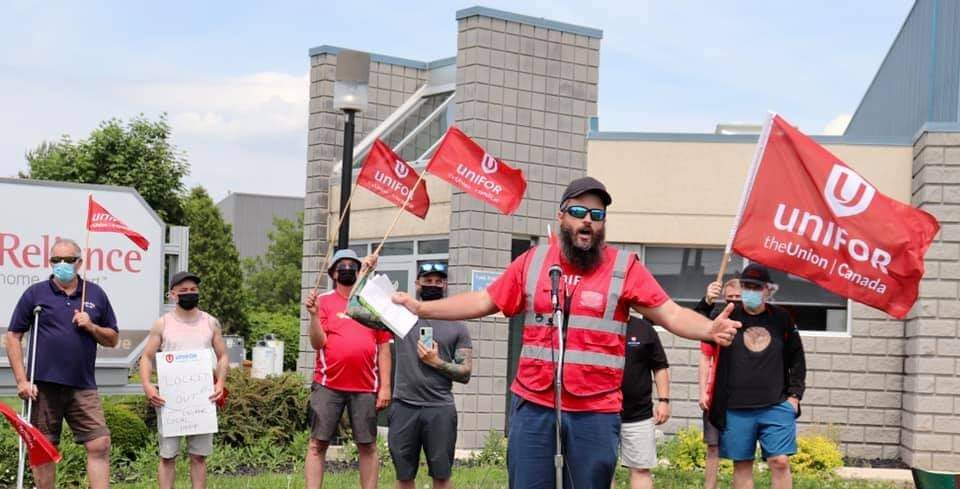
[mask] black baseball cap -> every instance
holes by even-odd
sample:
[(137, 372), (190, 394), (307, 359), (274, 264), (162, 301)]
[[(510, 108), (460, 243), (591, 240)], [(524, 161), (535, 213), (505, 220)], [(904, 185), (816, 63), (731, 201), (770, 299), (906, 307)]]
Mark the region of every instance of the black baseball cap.
[(749, 282), (761, 284), (773, 283), (769, 271), (765, 266), (755, 263), (750, 263), (741, 273), (739, 279), (742, 282)]
[(168, 289), (172, 289), (172, 288), (186, 280), (191, 280), (198, 284), (201, 282), (200, 278), (196, 275), (188, 271), (181, 271), (176, 273), (172, 276), (170, 280)]
[(442, 275), (446, 279), (448, 275), (447, 270), (447, 264), (442, 262), (427, 262), (419, 264), (417, 274), (417, 278), (427, 275), (435, 273)]
[(571, 181), (562, 195), (560, 202), (561, 206), (566, 200), (577, 197), (586, 193), (593, 193), (600, 197), (605, 207), (609, 206), (612, 202), (612, 199), (605, 187), (601, 182), (591, 177), (583, 177), (578, 179)]

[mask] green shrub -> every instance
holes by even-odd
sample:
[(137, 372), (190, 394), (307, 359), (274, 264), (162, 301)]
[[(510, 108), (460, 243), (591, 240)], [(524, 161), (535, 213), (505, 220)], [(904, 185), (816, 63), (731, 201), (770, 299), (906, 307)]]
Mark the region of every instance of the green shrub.
[(241, 369), (232, 369), (228, 375), (227, 384), (229, 395), (226, 409), (220, 411), (218, 423), (220, 431), (217, 437), (224, 443), (239, 447), (256, 444), (262, 439), (270, 439), (281, 445), (289, 445), (299, 431), (306, 429), (307, 402), (309, 393), (305, 387), (303, 377), (295, 373), (289, 373), (264, 379), (253, 379)]
[(488, 434), (482, 450), (474, 454), (472, 460), (477, 466), (492, 467), (506, 467), (507, 453), (507, 441), (503, 434), (497, 430), (491, 430)]
[(798, 437), (797, 442), (798, 453), (790, 457), (791, 470), (795, 474), (824, 475), (832, 472), (843, 465), (843, 459), (842, 454), (837, 443), (827, 435), (821, 434), (809, 434)]
[(284, 369), (288, 371), (296, 370), (299, 350), (300, 324), (299, 316), (292, 314), (262, 311), (248, 312), (250, 333), (246, 345), (251, 352), (257, 341), (261, 340), (266, 334), (272, 334), (284, 342)]
[[(707, 446), (703, 441), (703, 434), (698, 428), (691, 426), (679, 430), (674, 437), (663, 443), (658, 447), (658, 457), (667, 460), (670, 467), (685, 471), (705, 469), (706, 453)], [(720, 459), (720, 473), (732, 473), (732, 461)]]
[[(341, 460), (346, 462), (355, 463), (359, 463), (359, 450), (352, 436), (345, 439), (342, 444)], [(377, 449), (378, 462), (381, 467), (386, 466), (392, 462), (388, 446), (385, 438), (378, 435), (376, 443)]]
[(137, 451), (144, 448), (150, 433), (143, 419), (124, 405), (109, 401), (103, 403), (103, 410), (111, 435), (112, 452), (116, 452), (127, 458), (133, 459)]

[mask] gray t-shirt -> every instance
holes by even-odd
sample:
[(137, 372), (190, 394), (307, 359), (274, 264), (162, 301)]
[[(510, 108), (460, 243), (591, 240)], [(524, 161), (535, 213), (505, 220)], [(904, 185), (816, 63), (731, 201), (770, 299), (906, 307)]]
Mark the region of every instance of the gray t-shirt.
[(434, 368), (422, 362), (419, 357), (417, 346), (420, 336), (420, 327), (432, 327), (434, 340), (439, 344), (439, 357), (446, 362), (452, 362), (456, 349), (472, 348), (471, 338), (468, 329), (463, 323), (450, 321), (421, 319), (405, 338), (396, 342), (396, 373), (393, 397), (397, 400), (417, 406), (436, 406), (453, 405), (452, 380)]

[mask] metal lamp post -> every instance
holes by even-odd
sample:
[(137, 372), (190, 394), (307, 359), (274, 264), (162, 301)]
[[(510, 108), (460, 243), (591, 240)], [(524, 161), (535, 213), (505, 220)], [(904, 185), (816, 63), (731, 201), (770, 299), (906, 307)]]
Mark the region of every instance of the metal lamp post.
[(349, 229), (350, 219), (349, 210), (345, 210), (350, 197), (352, 185), (352, 174), (355, 125), (355, 114), (366, 110), (368, 99), (368, 91), (370, 55), (367, 53), (343, 49), (338, 52), (335, 76), (333, 105), (335, 110), (343, 111), (346, 116), (344, 127), (340, 193), (340, 211), (343, 217), (338, 234), (337, 249), (344, 249), (349, 247)]

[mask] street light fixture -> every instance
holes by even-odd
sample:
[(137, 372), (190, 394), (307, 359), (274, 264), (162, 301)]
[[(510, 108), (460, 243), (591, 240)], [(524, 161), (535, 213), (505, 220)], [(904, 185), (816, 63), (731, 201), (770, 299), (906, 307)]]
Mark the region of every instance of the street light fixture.
[(355, 113), (366, 111), (368, 100), (368, 94), (370, 55), (367, 53), (343, 49), (338, 52), (335, 76), (333, 105), (335, 110), (342, 110), (347, 116), (344, 127), (340, 193), (340, 211), (343, 217), (338, 234), (337, 249), (345, 249), (349, 247), (349, 210), (344, 211), (350, 197), (350, 193), (352, 186), (352, 174), (355, 124)]

